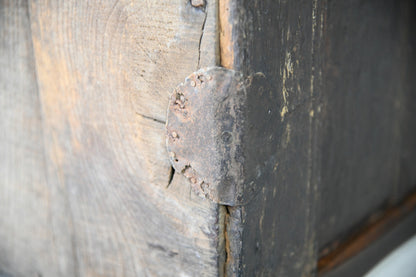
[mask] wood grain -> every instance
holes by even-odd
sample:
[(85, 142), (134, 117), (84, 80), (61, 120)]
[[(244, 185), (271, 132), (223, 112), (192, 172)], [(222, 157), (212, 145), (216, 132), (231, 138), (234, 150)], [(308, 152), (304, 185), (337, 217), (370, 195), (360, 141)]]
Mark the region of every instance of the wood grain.
[[(251, 202), (241, 207), (228, 208), (227, 237), (237, 237), (241, 243), (230, 240), (230, 257), (227, 270), (229, 276), (313, 276), (316, 258), (315, 210), (318, 193), (316, 189), (319, 166), (317, 162), (316, 139), (316, 119), (318, 115), (314, 99), (319, 91), (319, 75), (312, 69), (319, 65), (314, 56), (315, 38), (318, 42), (319, 25), (313, 15), (317, 8), (309, 1), (230, 1), (229, 7), (237, 9), (226, 13), (234, 17), (225, 21), (233, 23), (231, 44), (236, 50), (232, 59), (225, 57), (225, 62), (232, 61), (234, 69), (241, 70), (247, 75), (256, 73), (263, 74), (270, 85), (269, 94), (273, 96), (267, 105), (260, 105), (259, 94), (255, 91), (247, 94), (246, 109), (250, 111), (261, 111), (268, 108), (267, 114), (273, 115), (267, 119), (249, 115), (246, 120), (248, 126), (258, 124), (268, 124), (273, 134), (268, 138), (273, 146), (265, 154), (260, 147), (253, 150), (266, 155), (269, 162), (273, 162), (273, 170), (258, 173), (266, 176), (263, 188)], [(245, 160), (246, 165), (256, 168), (256, 153)], [(250, 138), (252, 134), (248, 127), (243, 149), (251, 147)]]
[(23, 276), (58, 276), (57, 265), (54, 258), (58, 250), (53, 239), (54, 227), (65, 231), (65, 213), (60, 216), (62, 220), (58, 222), (51, 219), (55, 202), (60, 200), (48, 186), (46, 177), (40, 104), (37, 86), (27, 1), (0, 1), (0, 8), (0, 119), (0, 267), (0, 275)]
[[(362, 253), (369, 247), (375, 244), (392, 229), (396, 226), (401, 224), (406, 221), (409, 215), (416, 213), (416, 193), (413, 193), (396, 206), (389, 209), (384, 212), (365, 224), (365, 226), (358, 231), (352, 236), (337, 246), (335, 249), (321, 257), (318, 262), (318, 267), (319, 275), (322, 275), (335, 269), (352, 258), (358, 256)], [(411, 235), (416, 229), (415, 225), (413, 228), (408, 228), (414, 230), (409, 230)], [(406, 240), (406, 236), (401, 237), (396, 239)]]
[(345, 261), (337, 267), (325, 274), (320, 274), (317, 276), (335, 277), (362, 276), (370, 271), (375, 266), (401, 245), (414, 236), (416, 229), (416, 211), (414, 208), (407, 216), (394, 224), (389, 224), (387, 232), (378, 237), (373, 243), (346, 261)]
[(411, 26), (415, 24), (412, 15), (412, 1), (351, 1), (347, 3), (328, 1), (324, 7), (324, 47), (321, 51), (325, 61), (321, 71), (325, 84), (322, 95), (322, 156), (321, 203), (319, 212), (318, 239), (321, 248), (333, 240), (341, 239), (371, 214), (399, 201), (416, 185), (416, 162), (413, 154), (416, 149), (415, 108), (415, 80), (408, 75), (413, 75), (415, 62), (414, 47), (414, 33)]
[[(12, 85), (5, 81), (7, 93), (1, 95), (2, 103), (9, 108), (2, 112), (1, 122), (8, 131), (0, 149), (7, 158), (2, 164), (1, 203), (2, 225), (0, 248), (5, 255), (0, 261), (2, 269), (15, 276), (30, 276), (33, 271), (42, 276), (197, 276), (218, 276), (218, 206), (193, 195), (187, 180), (176, 174), (170, 182), (171, 170), (166, 151), (164, 123), (169, 95), (177, 84), (198, 67), (216, 65), (216, 3), (210, 0), (205, 7), (192, 7), (189, 1), (32, 1), (28, 9), (24, 4), (2, 3), (2, 26), (2, 31), (9, 35), (2, 45), (6, 52), (2, 57), (3, 70), (0, 78), (14, 78)], [(32, 39), (40, 98), (38, 98), (32, 51)], [(32, 218), (20, 228), (18, 218), (23, 216)]]
[[(344, 3), (332, 1), (224, 1), (229, 8), (238, 7), (234, 10), (220, 9), (220, 22), (234, 24), (220, 38), (224, 65), (242, 71), (248, 75), (260, 71), (270, 81), (275, 101), (271, 101), (270, 113), (279, 113), (280, 117), (267, 122), (274, 133), (275, 148), (266, 154), (276, 162), (275, 170), (270, 172), (264, 188), (252, 202), (242, 207), (230, 208), (227, 217), (232, 219), (227, 223), (228, 237), (241, 237), (242, 243), (229, 251), (233, 259), (228, 268), (229, 273), (245, 276), (314, 276), (318, 248), (353, 231), (365, 218), (389, 204), (396, 203), (415, 186), (414, 152), (416, 148), (414, 96), (415, 80), (409, 77), (414, 71), (415, 60), (414, 49), (414, 19), (411, 14), (415, 6), (409, 1), (355, 1)], [(258, 95), (254, 92), (248, 96), (246, 109), (260, 110)], [(256, 124), (265, 118), (248, 117), (249, 124)], [(255, 158), (247, 159), (246, 163), (256, 167)]]
[[(0, 1), (0, 93), (0, 245), (0, 275), (25, 276), (309, 276), (315, 275), (318, 249), (348, 234), (370, 214), (388, 204), (395, 203), (416, 185), (415, 87), (416, 41), (413, 29), (415, 5), (408, 1), (351, 1), (347, 4), (336, 1), (215, 0), (201, 1), (175, 0), (63, 1), (4, 1)], [(266, 77), (268, 98), (259, 99), (260, 92), (251, 91), (247, 94), (242, 144), (245, 168), (259, 168), (259, 160), (273, 165), (273, 170), (259, 171), (263, 189), (247, 205), (230, 207), (215, 204), (193, 194), (188, 180), (174, 172), (169, 162), (165, 142), (165, 124), (169, 95), (186, 76), (200, 68), (219, 65), (242, 72), (246, 76), (257, 74)], [(257, 147), (252, 126), (270, 126), (269, 145)], [(269, 117), (261, 117), (266, 110)]]

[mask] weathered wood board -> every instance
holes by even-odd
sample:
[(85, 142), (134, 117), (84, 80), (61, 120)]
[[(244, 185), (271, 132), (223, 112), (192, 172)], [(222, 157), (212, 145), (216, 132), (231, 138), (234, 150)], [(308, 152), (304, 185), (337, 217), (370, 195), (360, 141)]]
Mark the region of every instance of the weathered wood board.
[[(319, 250), (348, 235), (370, 215), (398, 202), (416, 186), (416, 78), (416, 61), (415, 4), (410, 1), (364, 1), (296, 0), (292, 1), (256, 0), (74, 1), (38, 1), (0, 1), (0, 4), (0, 180), (0, 275), (29, 276), (315, 276)], [(187, 179), (172, 169), (165, 143), (165, 124), (170, 92), (189, 75), (199, 69), (219, 65), (242, 72), (246, 76), (261, 76), (267, 91), (251, 90), (246, 94), (241, 146), (245, 168), (256, 169), (263, 182), (256, 196), (244, 205), (231, 206), (219, 205), (195, 195)], [(253, 138), (258, 125), (270, 127), (262, 147)]]
[[(237, 257), (234, 267), (243, 276), (308, 276), (314, 274), (319, 249), (338, 239), (343, 239), (372, 214), (382, 211), (386, 204), (394, 205), (415, 187), (416, 161), (413, 154), (416, 149), (416, 111), (414, 101), (416, 84), (414, 78), (415, 55), (414, 6), (410, 1), (351, 1), (343, 3), (336, 1), (223, 1), (235, 9), (227, 13), (234, 27), (234, 31), (225, 30), (224, 34), (231, 33), (231, 41), (233, 57), (223, 65), (239, 69), (248, 73), (261, 72), (271, 81), (276, 101), (271, 112), (279, 112), (281, 117), (268, 122), (275, 131), (276, 148), (268, 154), (276, 160), (276, 168), (255, 200), (239, 209), (231, 209), (236, 233), (240, 232), (242, 244), (235, 252)], [(256, 107), (256, 95), (251, 96), (247, 108)]]
[(216, 65), (216, 10), (214, 1), (203, 8), (192, 7), (188, 1), (106, 1), (36, 1), (17, 3), (11, 1), (2, 3), (2, 60), (2, 139), (1, 148), (2, 153), (1, 170), (0, 269), (13, 276), (156, 276), (197, 276), (217, 276), (219, 267), (218, 250), (219, 245), (218, 206), (193, 195), (187, 180), (176, 174), (170, 182), (171, 169), (166, 151), (164, 122), (169, 95), (175, 86), (190, 73), (202, 66)]
[(7, 272), (19, 276), (35, 276), (39, 273), (44, 272), (51, 276), (56, 273), (51, 262), (55, 253), (52, 240), (51, 203), (53, 195), (49, 189), (46, 182), (41, 111), (36, 77), (27, 1), (2, 1), (0, 5), (0, 99), (0, 225), (0, 275)]
[[(319, 170), (316, 160), (315, 118), (317, 114), (315, 100), (319, 85), (319, 75), (313, 68), (318, 65), (314, 59), (315, 41), (319, 39), (319, 25), (313, 15), (317, 8), (309, 1), (235, 1), (235, 11), (230, 15), (236, 18), (233, 31), (235, 48), (233, 61), (236, 68), (249, 74), (260, 72), (266, 76), (271, 88), (269, 92), (275, 99), (268, 108), (270, 113), (275, 115), (266, 123), (274, 130), (271, 140), (275, 146), (267, 154), (274, 163), (273, 172), (268, 172), (268, 179), (263, 188), (253, 201), (234, 212), (237, 216), (241, 212), (240, 223), (242, 246), (237, 267), (240, 276), (309, 276), (313, 274), (316, 260), (315, 208), (317, 193), (315, 177)], [(257, 96), (254, 91), (248, 98), (248, 109), (265, 109), (258, 106)], [(265, 119), (252, 117), (247, 119), (254, 124)]]
[(324, 11), (325, 19), (322, 55), (324, 62), (322, 66), (323, 83), (322, 104), (322, 168), (321, 173), (319, 221), (317, 232), (320, 246), (340, 238), (371, 214), (399, 201), (416, 186), (416, 122), (416, 108), (415, 104), (416, 82), (414, 78), (415, 58), (415, 23), (414, 4), (410, 1), (350, 1), (343, 3), (329, 0)]

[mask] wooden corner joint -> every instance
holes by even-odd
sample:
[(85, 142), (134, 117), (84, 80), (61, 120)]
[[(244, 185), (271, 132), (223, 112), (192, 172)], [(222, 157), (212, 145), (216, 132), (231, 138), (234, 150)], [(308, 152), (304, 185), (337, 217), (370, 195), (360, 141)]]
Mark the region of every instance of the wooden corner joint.
[[(187, 177), (193, 189), (198, 195), (209, 199), (217, 203), (230, 206), (244, 205), (259, 191), (263, 181), (263, 172), (267, 171), (268, 163), (257, 156), (258, 162), (254, 167), (252, 162), (248, 163), (247, 159), (253, 157), (253, 148), (258, 145), (247, 145), (254, 140), (252, 136), (262, 138), (267, 135), (262, 123), (252, 127), (247, 118), (252, 112), (247, 104), (247, 93), (267, 94), (264, 85), (265, 76), (261, 74), (245, 77), (239, 72), (221, 67), (206, 68), (190, 74), (173, 92), (169, 104), (166, 127), (167, 131), (167, 147), (171, 162), (176, 172), (180, 173)], [(264, 139), (258, 139), (259, 143), (264, 143)]]

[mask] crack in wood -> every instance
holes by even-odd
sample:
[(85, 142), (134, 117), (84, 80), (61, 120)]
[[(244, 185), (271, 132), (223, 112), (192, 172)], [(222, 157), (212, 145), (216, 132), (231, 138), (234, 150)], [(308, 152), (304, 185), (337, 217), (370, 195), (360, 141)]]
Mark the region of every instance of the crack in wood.
[(168, 183), (166, 187), (166, 189), (169, 188), (169, 187), (171, 184), (175, 174), (175, 170), (173, 166), (171, 166), (170, 169), (168, 181)]
[(197, 71), (200, 67), (201, 50), (201, 46), (204, 33), (205, 29), (206, 19), (207, 21), (208, 10), (204, 10), (204, 18), (201, 29), (201, 34), (199, 39), (198, 52), (199, 52), (198, 54)]
[(230, 216), (229, 206), (225, 205), (223, 205), (225, 213), (224, 218), (223, 224), (224, 224), (223, 230), (224, 244), (224, 260), (223, 271), (224, 277), (228, 276), (227, 271), (228, 266), (230, 263), (231, 256), (230, 241), (228, 231), (229, 226)]
[(234, 276), (232, 277), (240, 276), (241, 272), (240, 258), (242, 246), (241, 236), (242, 232), (241, 215), (242, 213), (241, 206), (236, 207), (225, 205), (220, 205), (220, 219), (221, 225), (220, 230), (220, 234), (221, 242), (220, 240), (219, 265), (219, 275), (222, 276), (229, 277)]
[(145, 119), (148, 119), (162, 124), (166, 124), (166, 121), (160, 119), (154, 118), (150, 116), (149, 116), (136, 112), (136, 116), (137, 115)]

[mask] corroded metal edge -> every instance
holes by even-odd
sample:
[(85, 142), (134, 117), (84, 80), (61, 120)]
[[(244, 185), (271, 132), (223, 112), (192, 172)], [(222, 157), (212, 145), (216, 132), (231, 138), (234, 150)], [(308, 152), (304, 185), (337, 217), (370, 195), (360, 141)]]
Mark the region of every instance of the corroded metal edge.
[[(174, 91), (170, 99), (166, 124), (167, 136), (167, 147), (172, 165), (178, 173), (182, 174), (188, 178), (194, 191), (200, 196), (205, 197), (217, 203), (232, 206), (245, 204), (256, 194), (261, 186), (260, 181), (265, 163), (261, 161), (258, 165), (253, 168), (245, 167), (245, 160), (247, 156), (244, 145), (245, 141), (253, 141), (253, 138), (245, 139), (245, 130), (249, 128), (251, 137), (254, 126), (246, 126), (246, 119), (247, 113), (245, 104), (248, 92), (264, 91), (264, 89), (254, 88), (252, 84), (262, 84), (266, 82), (252, 82), (265, 76), (258, 75), (244, 77), (240, 72), (220, 67), (211, 67), (213, 68), (202, 69), (189, 75)], [(258, 133), (259, 136), (267, 135)]]

